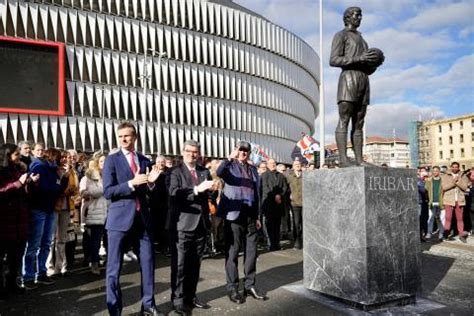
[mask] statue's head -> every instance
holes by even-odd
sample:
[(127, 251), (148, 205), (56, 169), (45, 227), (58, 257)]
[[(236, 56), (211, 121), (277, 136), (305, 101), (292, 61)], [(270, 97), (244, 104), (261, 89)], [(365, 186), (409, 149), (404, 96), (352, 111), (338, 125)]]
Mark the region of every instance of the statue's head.
[[(350, 24), (356, 27), (357, 28), (360, 24), (362, 16), (362, 11), (360, 7), (348, 7), (344, 12), (343, 18), (344, 24), (346, 27)], [(356, 17), (355, 13), (360, 17)]]

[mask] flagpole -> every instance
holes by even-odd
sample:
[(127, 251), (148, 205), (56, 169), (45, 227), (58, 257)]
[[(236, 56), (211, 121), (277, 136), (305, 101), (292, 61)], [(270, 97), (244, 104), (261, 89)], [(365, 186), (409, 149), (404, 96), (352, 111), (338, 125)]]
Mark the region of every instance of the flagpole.
[(319, 110), (320, 132), (320, 169), (325, 162), (325, 115), (324, 92), (324, 84), (323, 74), (324, 76), (323, 68), (324, 70), (323, 61), (323, 7), (322, 0), (320, 0), (319, 25), (320, 39), (319, 37), (320, 43), (319, 41), (320, 50), (319, 54), (320, 60), (320, 78), (319, 93), (320, 97), (319, 104)]

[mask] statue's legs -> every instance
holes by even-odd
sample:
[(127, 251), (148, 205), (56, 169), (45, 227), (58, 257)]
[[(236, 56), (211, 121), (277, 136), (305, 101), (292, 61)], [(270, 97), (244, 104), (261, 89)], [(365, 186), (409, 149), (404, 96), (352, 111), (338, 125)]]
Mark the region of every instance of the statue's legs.
[(354, 108), (352, 113), (351, 122), (352, 120), (351, 140), (357, 165), (363, 164), (363, 128), (367, 109), (367, 105), (354, 104)]
[(339, 114), (339, 121), (335, 133), (335, 138), (340, 157), (339, 161), (341, 167), (347, 166), (347, 143), (348, 125), (350, 120), (352, 116), (353, 108), (353, 104), (350, 102), (343, 101), (338, 104)]

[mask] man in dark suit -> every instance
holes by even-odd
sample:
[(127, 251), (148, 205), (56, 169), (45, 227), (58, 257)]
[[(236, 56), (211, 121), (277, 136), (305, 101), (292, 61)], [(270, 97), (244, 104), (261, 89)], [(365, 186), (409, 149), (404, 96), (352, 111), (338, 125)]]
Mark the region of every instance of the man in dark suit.
[(240, 304), (244, 302), (244, 298), (239, 293), (238, 254), (242, 246), (245, 251), (244, 258), (245, 273), (244, 290), (244, 296), (248, 295), (260, 300), (267, 300), (266, 296), (259, 293), (255, 286), (256, 278), (257, 236), (257, 230), (261, 228), (259, 205), (259, 176), (256, 167), (248, 164), (249, 154), (251, 147), (250, 143), (241, 140), (227, 160), (222, 161), (215, 173), (225, 182), (218, 208), (218, 216), (225, 218), (224, 231), (226, 246), (226, 258), (225, 265), (228, 296), (231, 301)]
[(287, 202), (285, 199), (289, 196), (288, 184), (284, 175), (276, 171), (276, 163), (274, 159), (268, 159), (267, 166), (268, 170), (261, 175), (262, 197), (262, 212), (265, 217), (265, 225), (267, 230), (269, 246), (269, 250), (272, 251), (280, 250), (280, 232), (281, 220), (284, 213), (284, 209)]
[(171, 270), (171, 284), (172, 290), (171, 299), (176, 313), (182, 315), (189, 315), (193, 307), (202, 308), (209, 308), (210, 306), (199, 301), (196, 297), (196, 291), (199, 278), (201, 262), (205, 246), (206, 235), (210, 227), (208, 200), (209, 196), (207, 191), (213, 189), (210, 172), (205, 168), (196, 164), (200, 154), (200, 144), (193, 140), (189, 140), (184, 143), (182, 151), (183, 162), (170, 170), (169, 175), (169, 196), (170, 200), (168, 221), (167, 225), (170, 232)]
[(117, 132), (121, 149), (106, 158), (103, 171), (103, 177), (104, 197), (111, 200), (106, 223), (106, 227), (108, 235), (107, 263), (106, 280), (107, 304), (110, 315), (121, 315), (122, 309), (122, 301), (119, 278), (122, 265), (125, 237), (132, 244), (140, 258), (141, 274), (142, 315), (160, 315), (156, 307), (154, 297), (154, 261), (152, 220), (148, 204), (147, 197), (159, 173), (154, 169), (150, 172), (150, 161), (140, 153), (135, 152), (136, 130), (132, 123), (124, 122), (119, 125)]

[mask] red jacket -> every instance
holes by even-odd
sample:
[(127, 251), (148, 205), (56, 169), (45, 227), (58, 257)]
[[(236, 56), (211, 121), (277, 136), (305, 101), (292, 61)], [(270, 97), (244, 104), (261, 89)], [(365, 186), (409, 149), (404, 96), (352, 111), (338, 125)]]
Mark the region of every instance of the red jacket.
[(27, 202), (27, 193), (26, 186), (21, 184), (19, 179), (22, 173), (17, 166), (10, 166), (0, 171), (0, 241), (8, 241), (27, 240), (29, 217)]

